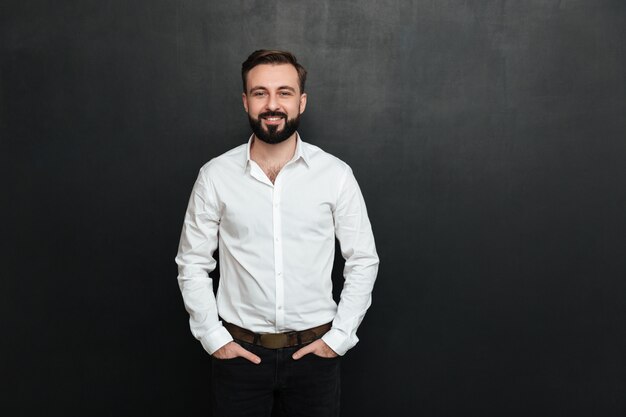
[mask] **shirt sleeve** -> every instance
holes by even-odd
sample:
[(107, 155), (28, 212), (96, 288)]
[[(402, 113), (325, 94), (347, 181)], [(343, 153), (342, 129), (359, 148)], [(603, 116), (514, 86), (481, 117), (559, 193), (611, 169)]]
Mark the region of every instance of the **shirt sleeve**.
[(206, 351), (211, 354), (233, 339), (219, 320), (212, 281), (208, 274), (216, 268), (216, 261), (213, 256), (218, 244), (218, 232), (220, 220), (220, 212), (212, 183), (206, 175), (206, 167), (202, 167), (193, 188), (185, 216), (177, 255), (175, 259), (178, 266), (178, 282), (182, 295), (185, 307), (190, 316), (189, 322), (192, 334), (199, 340)]
[(351, 169), (347, 167), (344, 174), (334, 212), (335, 234), (340, 244), (342, 256), (346, 259), (343, 274), (345, 279), (336, 315), (333, 321), (331, 330), (322, 337), (325, 343), (339, 355), (343, 355), (359, 341), (355, 333), (371, 303), (371, 294), (378, 270), (379, 260), (376, 250), (372, 231), (363, 197), (356, 180)]

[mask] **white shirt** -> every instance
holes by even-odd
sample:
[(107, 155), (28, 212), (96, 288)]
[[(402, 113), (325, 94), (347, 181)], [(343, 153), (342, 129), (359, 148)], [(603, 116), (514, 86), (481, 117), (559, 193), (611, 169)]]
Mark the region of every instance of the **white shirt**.
[[(377, 273), (379, 261), (370, 224), (361, 192), (349, 166), (316, 146), (303, 142), (298, 135), (294, 157), (282, 169), (272, 184), (260, 167), (250, 158), (251, 137), (248, 142), (206, 163), (201, 169), (189, 200), (176, 261), (179, 271), (178, 280), (186, 309), (190, 315), (191, 333), (200, 341), (207, 352), (212, 353), (233, 339), (218, 318), (257, 333), (274, 333), (307, 329), (332, 321), (332, 328), (322, 339), (340, 356), (358, 342), (356, 331), (371, 303), (371, 293)], [(345, 281), (338, 306), (333, 300), (331, 274), (335, 248), (335, 236), (339, 240), (342, 254), (346, 260), (344, 272)], [(220, 276), (217, 297), (213, 293), (212, 280), (208, 275), (217, 265), (212, 253), (219, 247)]]

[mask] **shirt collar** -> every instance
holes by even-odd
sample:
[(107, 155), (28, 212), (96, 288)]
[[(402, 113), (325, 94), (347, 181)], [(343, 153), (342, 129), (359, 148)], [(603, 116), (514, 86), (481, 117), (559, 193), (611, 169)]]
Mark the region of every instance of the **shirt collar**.
[[(298, 132), (296, 132), (296, 149), (293, 157), (289, 162), (294, 162), (301, 158), (305, 162), (308, 167), (309, 165), (309, 157), (307, 153), (303, 142)], [(250, 137), (246, 146), (246, 159), (244, 162), (244, 171), (248, 165), (251, 160), (250, 153), (251, 145), (254, 137), (254, 133)]]

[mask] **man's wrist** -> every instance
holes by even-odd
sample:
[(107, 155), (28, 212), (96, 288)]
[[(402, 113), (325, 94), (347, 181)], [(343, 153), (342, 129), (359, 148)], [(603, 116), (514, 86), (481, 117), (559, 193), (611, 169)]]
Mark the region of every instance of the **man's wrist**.
[(229, 332), (222, 325), (210, 333), (201, 338), (200, 341), (203, 347), (208, 353), (212, 355), (216, 351), (225, 345), (233, 340), (233, 339)]
[(344, 348), (347, 337), (339, 329), (331, 328), (327, 333), (323, 335), (321, 339), (331, 349), (340, 356), (342, 356), (346, 353), (348, 349)]

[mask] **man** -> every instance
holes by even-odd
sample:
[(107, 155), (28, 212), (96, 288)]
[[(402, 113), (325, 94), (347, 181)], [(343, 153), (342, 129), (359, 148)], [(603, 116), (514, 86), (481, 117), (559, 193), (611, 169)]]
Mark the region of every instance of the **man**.
[[(363, 198), (350, 168), (340, 160), (301, 140), (296, 130), (308, 99), (304, 92), (306, 71), (291, 53), (281, 51), (258, 50), (242, 64), (243, 102), (253, 133), (248, 142), (210, 161), (202, 167), (193, 189), (186, 214), (176, 261), (179, 267), (178, 279), (193, 334), (212, 356), (214, 416), (269, 416), (273, 407), (290, 416), (334, 416), (339, 414), (339, 359), (357, 343), (356, 331), (371, 302), (371, 294), (379, 263)], [(342, 255), (346, 260), (344, 274), (345, 281), (338, 306), (333, 300), (331, 276), (336, 238), (340, 241)], [(217, 265), (212, 253), (219, 247), (220, 279), (216, 299), (209, 274)]]

